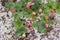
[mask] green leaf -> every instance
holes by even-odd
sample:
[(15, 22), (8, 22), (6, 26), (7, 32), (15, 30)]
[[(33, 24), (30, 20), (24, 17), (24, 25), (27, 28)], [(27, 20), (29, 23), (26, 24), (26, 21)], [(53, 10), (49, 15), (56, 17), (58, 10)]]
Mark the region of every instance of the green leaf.
[(17, 36), (20, 36), (26, 32), (27, 32), (27, 29), (23, 26), (19, 27), (17, 30), (16, 28), (16, 32)]
[(14, 26), (17, 28), (18, 28), (24, 23), (18, 18), (20, 17), (16, 17), (13, 22)]
[(38, 26), (39, 24), (38, 28), (38, 32), (46, 32), (47, 29), (45, 28), (43, 24), (45, 23), (42, 22), (38, 22)]

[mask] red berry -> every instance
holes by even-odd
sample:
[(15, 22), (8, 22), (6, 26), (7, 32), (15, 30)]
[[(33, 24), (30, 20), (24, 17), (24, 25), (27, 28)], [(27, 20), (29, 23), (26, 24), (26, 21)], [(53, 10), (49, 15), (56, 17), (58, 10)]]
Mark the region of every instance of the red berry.
[(34, 12), (32, 12), (32, 16), (35, 16), (37, 14)]
[(29, 30), (33, 30), (32, 26), (31, 28), (30, 26)]
[(30, 4), (27, 4), (26, 7), (28, 10), (30, 8)]
[(27, 23), (26, 22), (25, 27), (29, 27), (29, 24)]
[(48, 24), (48, 23), (44, 23), (44, 25), (47, 29), (49, 25)]
[(51, 15), (52, 14), (56, 12), (52, 9), (53, 10), (50, 10)]
[(13, 12), (16, 10), (14, 8), (10, 8), (10, 11)]
[(49, 16), (45, 16), (45, 19), (49, 19)]
[(32, 22), (32, 18), (29, 18), (29, 21)]
[(42, 12), (42, 11), (41, 7), (38, 11), (38, 12)]

